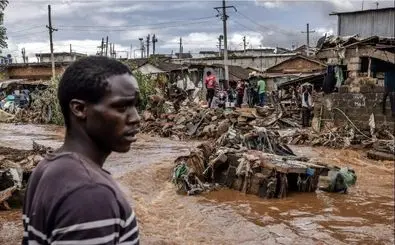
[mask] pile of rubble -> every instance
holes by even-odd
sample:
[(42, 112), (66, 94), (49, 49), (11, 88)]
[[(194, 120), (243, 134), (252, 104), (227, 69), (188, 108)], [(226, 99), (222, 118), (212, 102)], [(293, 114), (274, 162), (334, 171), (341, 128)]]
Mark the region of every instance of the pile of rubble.
[(17, 206), (22, 203), (24, 190), (27, 184), (27, 181), (34, 168), (43, 158), (43, 156), (51, 149), (33, 142), (33, 150), (20, 150), (4, 147), (0, 147), (0, 209), (10, 209), (10, 204)]
[(391, 134), (389, 130), (382, 128), (378, 131), (373, 133), (369, 132), (363, 132), (349, 124), (346, 124), (341, 127), (327, 127), (319, 133), (308, 129), (297, 129), (294, 131), (281, 137), (281, 141), (286, 144), (299, 145), (303, 145), (307, 144), (313, 146), (322, 146), (341, 149), (353, 147), (353, 148), (366, 149), (370, 150), (367, 154), (369, 158), (377, 160), (395, 160), (395, 138), (393, 134)]
[(271, 107), (239, 108), (234, 108), (220, 109), (222, 108), (209, 109), (201, 105), (183, 102), (178, 111), (172, 108), (171, 102), (167, 102), (167, 108), (165, 113), (159, 113), (151, 109), (143, 112), (142, 117), (143, 119), (142, 132), (149, 134), (158, 135), (162, 137), (172, 137), (178, 139), (216, 139), (226, 132), (231, 126), (243, 132), (248, 132), (255, 127), (277, 128), (292, 127), (301, 127), (295, 120), (289, 118), (279, 109)]
[[(321, 175), (326, 175), (335, 168), (326, 164), (313, 161), (305, 157), (297, 157), (288, 146), (279, 141), (278, 133), (264, 128), (254, 127), (253, 131), (245, 134), (238, 130), (231, 128), (217, 140), (202, 144), (189, 155), (180, 157), (175, 160), (176, 165), (173, 171), (172, 181), (178, 187), (178, 191), (191, 195), (216, 189), (220, 186), (228, 187), (236, 190), (266, 198), (281, 198), (286, 197), (289, 191), (304, 192), (314, 192), (319, 186), (319, 179)], [(355, 183), (356, 176), (352, 175), (348, 183), (344, 177), (348, 170), (337, 171), (324, 189), (335, 192), (344, 191), (351, 185)]]

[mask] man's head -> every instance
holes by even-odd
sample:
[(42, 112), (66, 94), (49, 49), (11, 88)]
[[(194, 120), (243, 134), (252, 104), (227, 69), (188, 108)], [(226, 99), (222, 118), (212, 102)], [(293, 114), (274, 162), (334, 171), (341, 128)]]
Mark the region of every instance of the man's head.
[(140, 120), (136, 107), (139, 99), (139, 89), (136, 79), (131, 75), (131, 71), (123, 64), (115, 60), (104, 57), (94, 56), (90, 56), (79, 60), (70, 65), (65, 71), (59, 84), (58, 93), (58, 98), (65, 121), (67, 132), (82, 133), (86, 134), (97, 147), (105, 152), (127, 152), (130, 148), (130, 144), (136, 140), (134, 136), (138, 133)]
[(211, 71), (207, 71), (206, 75), (209, 76), (212, 74)]

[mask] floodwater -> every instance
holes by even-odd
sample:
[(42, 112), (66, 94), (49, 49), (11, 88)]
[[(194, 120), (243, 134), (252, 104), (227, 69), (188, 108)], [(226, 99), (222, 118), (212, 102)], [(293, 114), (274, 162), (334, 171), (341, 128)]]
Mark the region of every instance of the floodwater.
[[(155, 138), (142, 135), (129, 154), (112, 154), (104, 167), (114, 174), (137, 213), (141, 234), (142, 244), (332, 244), (394, 244), (394, 162), (376, 162), (364, 158), (362, 153), (349, 150), (335, 150), (320, 148), (298, 147), (293, 149), (298, 153), (339, 165), (353, 167), (358, 176), (357, 185), (351, 188), (348, 195), (319, 192), (313, 193), (293, 194), (282, 200), (264, 200), (255, 196), (247, 195), (231, 190), (221, 190), (198, 196), (181, 196), (176, 194), (174, 186), (169, 182), (173, 161), (177, 156), (186, 154), (198, 143), (172, 141), (167, 139)], [(63, 133), (62, 129), (55, 127), (42, 127), (30, 125), (22, 125), (0, 124), (0, 145), (26, 149), (30, 149), (32, 138), (42, 144), (54, 147), (59, 146)], [(20, 218), (20, 210), (0, 212), (0, 244), (19, 244), (22, 234)]]

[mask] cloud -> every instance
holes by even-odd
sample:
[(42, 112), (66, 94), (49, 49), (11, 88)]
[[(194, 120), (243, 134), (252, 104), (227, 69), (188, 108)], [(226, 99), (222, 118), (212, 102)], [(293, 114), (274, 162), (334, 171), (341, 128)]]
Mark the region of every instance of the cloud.
[(102, 8), (99, 9), (98, 12), (103, 13), (129, 13), (136, 12), (142, 10), (147, 7), (148, 6), (146, 6), (142, 4), (133, 4), (135, 5), (125, 6), (117, 6), (110, 8), (106, 7)]
[[(55, 51), (68, 51), (70, 42), (76, 51), (91, 54), (95, 54), (103, 36), (109, 36), (110, 42), (115, 43), (117, 50), (125, 51), (130, 50), (131, 44), (135, 50), (140, 46), (139, 37), (144, 38), (148, 35), (156, 34), (159, 41), (156, 45), (158, 53), (169, 53), (173, 50), (178, 53), (179, 45), (179, 37), (183, 39), (184, 51), (217, 50), (218, 37), (222, 32), (222, 21), (214, 16), (218, 13), (212, 8), (221, 6), (220, 1), (176, 1), (92, 0), (36, 0), (26, 1), (12, 0), (5, 10), (5, 25), (7, 30), (9, 49), (4, 51), (20, 56), (20, 50), (24, 47), (29, 54), (34, 56), (34, 52), (49, 52), (48, 28), (44, 27), (48, 24), (47, 9), (47, 4), (52, 3), (53, 22), (54, 27), (60, 29), (54, 35)], [(292, 44), (301, 45), (305, 43), (306, 35), (301, 33), (304, 29), (305, 23), (310, 22), (311, 29), (317, 31), (311, 34), (311, 44), (315, 43), (318, 38), (326, 33), (331, 34), (336, 32), (336, 18), (328, 14), (333, 11), (348, 11), (361, 9), (361, 1), (347, 0), (306, 1), (260, 0), (250, 0), (246, 1), (229, 1), (229, 5), (235, 5), (240, 12), (229, 11), (230, 20), (228, 26), (228, 46), (232, 49), (242, 49), (242, 37), (246, 36), (249, 45), (256, 49), (261, 45), (268, 47), (291, 47)], [(376, 8), (375, 1), (365, 0), (364, 8)], [(393, 6), (393, 1), (379, 1), (379, 7)], [(212, 19), (202, 19), (211, 15)], [(123, 52), (122, 56), (127, 54)]]

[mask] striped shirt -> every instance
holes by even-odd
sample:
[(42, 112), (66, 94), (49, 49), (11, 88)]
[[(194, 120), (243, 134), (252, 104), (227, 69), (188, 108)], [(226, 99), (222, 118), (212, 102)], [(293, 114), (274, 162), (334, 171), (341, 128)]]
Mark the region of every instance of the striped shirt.
[(23, 221), (24, 229), (22, 245), (103, 245), (117, 244), (128, 245), (139, 244), (139, 232), (135, 214), (118, 186), (109, 173), (88, 159), (74, 153), (60, 153), (56, 154), (49, 154), (36, 168), (29, 179), (23, 210)]

